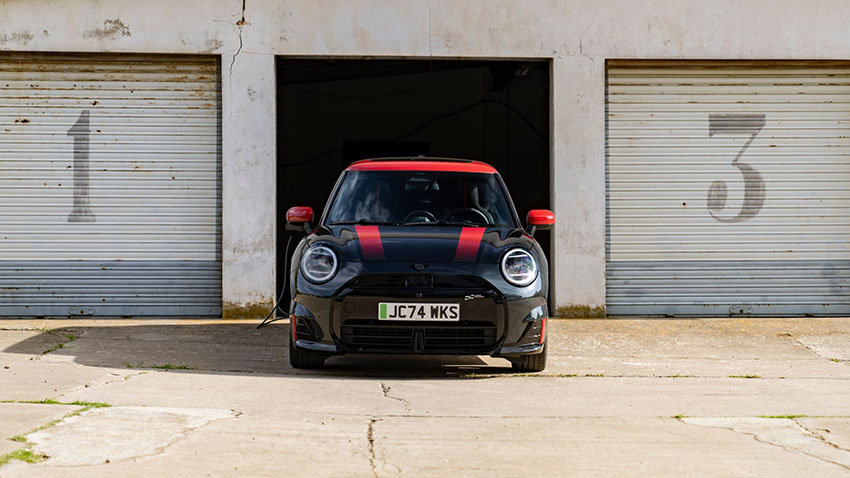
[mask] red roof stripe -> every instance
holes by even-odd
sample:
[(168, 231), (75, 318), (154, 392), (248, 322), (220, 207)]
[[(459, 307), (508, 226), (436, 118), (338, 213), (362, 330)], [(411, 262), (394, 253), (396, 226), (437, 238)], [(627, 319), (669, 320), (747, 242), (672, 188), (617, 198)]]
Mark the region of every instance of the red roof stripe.
[(486, 163), (478, 161), (465, 162), (439, 161), (430, 161), (426, 160), (418, 161), (395, 161), (391, 160), (387, 161), (375, 161), (366, 160), (353, 163), (346, 169), (349, 171), (428, 171), (451, 172), (492, 173), (497, 173), (497, 170), (490, 165)]

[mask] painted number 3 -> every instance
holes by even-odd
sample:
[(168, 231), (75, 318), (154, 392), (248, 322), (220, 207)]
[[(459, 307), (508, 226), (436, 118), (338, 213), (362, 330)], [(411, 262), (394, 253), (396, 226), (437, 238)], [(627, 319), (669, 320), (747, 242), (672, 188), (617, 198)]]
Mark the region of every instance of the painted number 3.
[(744, 200), (740, 211), (735, 215), (724, 214), (728, 195), (728, 189), (725, 182), (718, 180), (713, 182), (708, 190), (707, 201), (709, 212), (716, 221), (727, 223), (735, 223), (745, 221), (754, 217), (759, 213), (765, 203), (766, 191), (764, 179), (754, 167), (744, 162), (740, 161), (744, 153), (765, 125), (765, 114), (710, 114), (709, 119), (709, 135), (722, 134), (750, 135), (746, 142), (737, 154), (731, 165), (739, 169), (743, 177), (744, 183)]

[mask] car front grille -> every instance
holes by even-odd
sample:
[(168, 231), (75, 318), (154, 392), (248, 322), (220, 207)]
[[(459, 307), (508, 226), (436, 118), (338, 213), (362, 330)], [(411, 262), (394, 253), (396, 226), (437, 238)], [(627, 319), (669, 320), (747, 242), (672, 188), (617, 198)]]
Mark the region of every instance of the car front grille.
[(426, 325), (422, 324), (408, 325), (377, 324), (372, 321), (348, 321), (341, 326), (341, 341), (348, 347), (363, 351), (416, 352), (464, 351), (489, 350), (497, 343), (497, 330), (495, 324), (487, 322), (464, 322), (450, 326), (440, 325)]
[(361, 292), (369, 292), (386, 290), (401, 291), (405, 290), (438, 291), (456, 292), (463, 291), (468, 293), (475, 292), (488, 292), (492, 290), (491, 286), (481, 278), (474, 276), (448, 275), (418, 274), (377, 274), (373, 275), (363, 275), (354, 280), (350, 285), (351, 289)]

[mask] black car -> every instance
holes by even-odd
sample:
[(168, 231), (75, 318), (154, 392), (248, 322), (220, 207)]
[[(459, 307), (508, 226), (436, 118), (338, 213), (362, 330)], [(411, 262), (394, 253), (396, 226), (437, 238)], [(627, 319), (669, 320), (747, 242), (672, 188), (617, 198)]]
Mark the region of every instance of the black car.
[(386, 158), (355, 162), (344, 171), (337, 182), (320, 221), (314, 225), (311, 207), (293, 207), (287, 211), (287, 229), (307, 231), (292, 255), (291, 278), (292, 285), (290, 362), (296, 368), (318, 368), (333, 354), (363, 353), (488, 355), (507, 358), (518, 371), (542, 371), (546, 364), (549, 277), (547, 259), (533, 236), (535, 229), (550, 229), (555, 221), (553, 212), (533, 209), (527, 215), (527, 228), (522, 227), (507, 190), (496, 169), (484, 162), (436, 158)]

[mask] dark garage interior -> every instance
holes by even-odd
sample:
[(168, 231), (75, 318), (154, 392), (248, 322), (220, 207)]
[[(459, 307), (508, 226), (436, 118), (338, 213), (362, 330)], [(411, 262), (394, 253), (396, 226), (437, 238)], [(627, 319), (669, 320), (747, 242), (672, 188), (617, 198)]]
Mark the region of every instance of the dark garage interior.
[[(277, 65), (277, 274), (278, 294), (284, 282), (283, 260), (288, 237), (293, 236), (291, 250), (302, 235), (285, 230), (285, 212), (291, 206), (311, 206), (319, 219), (332, 188), (341, 171), (351, 163), (366, 158), (421, 155), (462, 158), (485, 161), (499, 170), (509, 189), (521, 220), (530, 209), (550, 207), (550, 155), (549, 132), (550, 110), (550, 65), (547, 61), (302, 59), (278, 58)], [(549, 232), (535, 235), (546, 252), (550, 251)], [(280, 302), (285, 310), (288, 306), (288, 292)]]

